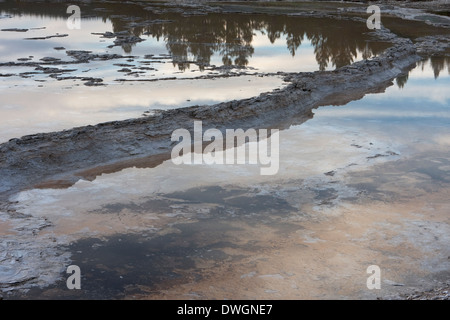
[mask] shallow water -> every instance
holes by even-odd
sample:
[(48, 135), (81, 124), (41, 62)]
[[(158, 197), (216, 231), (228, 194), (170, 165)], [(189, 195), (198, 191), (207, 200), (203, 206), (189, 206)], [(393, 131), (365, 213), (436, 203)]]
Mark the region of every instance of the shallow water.
[[(279, 173), (273, 176), (260, 176), (260, 165), (175, 165), (169, 160), (148, 167), (133, 167), (84, 179), (67, 188), (26, 190), (11, 197), (10, 209), (17, 210), (14, 216), (0, 211), (1, 252), (0, 287), (8, 298), (38, 298), (251, 299), (372, 298), (394, 292), (399, 288), (420, 286), (432, 274), (448, 280), (450, 231), (448, 220), (450, 188), (450, 129), (449, 60), (434, 56), (398, 79), (384, 93), (372, 94), (343, 106), (325, 106), (314, 110), (308, 121), (280, 132)], [(137, 34), (147, 39), (132, 46), (107, 48), (112, 42), (97, 35), (66, 31), (69, 37), (40, 40), (24, 40), (20, 37), (55, 34), (64, 22), (64, 6), (53, 6), (50, 12), (34, 5), (20, 6), (24, 19), (3, 17), (15, 11), (10, 8), (1, 13), (0, 28), (48, 27), (23, 33), (0, 31), (0, 36), (26, 51), (2, 51), (10, 55), (4, 62), (30, 55), (28, 51), (36, 45), (34, 61), (47, 55), (68, 59), (64, 51), (53, 50), (53, 46), (139, 56), (128, 62), (137, 65), (144, 55), (169, 56), (157, 77), (175, 76), (178, 80), (115, 83), (118, 66), (111, 60), (69, 65), (94, 77), (103, 76), (106, 86), (86, 87), (80, 79), (59, 81), (44, 74), (33, 75), (29, 78), (14, 76), (1, 78), (0, 135), (2, 140), (24, 134), (69, 128), (73, 126), (138, 116), (153, 108), (171, 108), (248, 97), (282, 86), (282, 78), (271, 76), (259, 77), (262, 73), (280, 71), (312, 71), (321, 69), (318, 52), (331, 60), (325, 70), (359, 58), (368, 38), (355, 27), (355, 43), (344, 45), (324, 41), (328, 32), (336, 36), (357, 26), (353, 21), (334, 21), (336, 28), (324, 28), (327, 19), (282, 18), (271, 15), (234, 14), (232, 20), (237, 29), (230, 43), (204, 30), (198, 35), (189, 32), (190, 23), (206, 20), (207, 15), (184, 15), (171, 6), (167, 12), (157, 6), (148, 12), (110, 3), (105, 10), (86, 9), (83, 23), (100, 32), (129, 29), (130, 24), (149, 19), (174, 20), (166, 30), (158, 29), (167, 23), (154, 24), (148, 37), (144, 27)], [(231, 49), (243, 50), (247, 62), (245, 72), (258, 74), (186, 80), (180, 78), (225, 71), (200, 69), (201, 62), (222, 65), (222, 48)], [(366, 289), (366, 267), (374, 263), (383, 269), (383, 289), (377, 293)], [(79, 265), (82, 276), (82, 290), (67, 290), (65, 269), (71, 264)], [(294, 57), (287, 47), (290, 29), (303, 39)], [(199, 53), (190, 57), (189, 70), (179, 70), (185, 50)], [(30, 67), (2, 67), (0, 72), (26, 72)], [(211, 30), (219, 30), (221, 14), (213, 14)], [(235, 34), (249, 35), (252, 51), (241, 38), (236, 44)], [(344, 51), (351, 54), (339, 62), (335, 59)], [(131, 14), (140, 18), (129, 21), (117, 11), (124, 15)], [(182, 51), (177, 45), (181, 39), (188, 39)], [(374, 52), (386, 45), (373, 43)], [(268, 33), (277, 38), (272, 45)]]
[[(55, 255), (60, 244), (68, 247), (63, 251), (70, 252), (70, 263), (79, 265), (83, 272), (83, 292), (68, 292), (63, 280), (45, 290), (32, 289), (26, 296), (82, 298), (232, 298), (235, 290), (241, 298), (299, 298), (374, 297), (371, 292), (355, 286), (365, 266), (376, 262), (388, 268), (411, 271), (410, 257), (420, 260), (420, 251), (432, 247), (443, 258), (448, 250), (448, 224), (433, 221), (446, 213), (431, 196), (448, 192), (450, 185), (450, 144), (448, 111), (450, 99), (447, 90), (450, 78), (445, 72), (436, 78), (429, 63), (410, 71), (408, 80), (402, 87), (390, 86), (385, 93), (370, 95), (341, 107), (322, 107), (314, 111), (314, 117), (301, 125), (280, 132), (280, 170), (276, 176), (260, 176), (258, 165), (174, 165), (169, 159), (154, 168), (130, 168), (114, 173), (104, 174), (91, 181), (81, 181), (66, 189), (36, 189), (22, 192), (10, 200), (18, 202), (13, 206), (19, 212), (52, 222), (54, 226), (43, 230), (40, 241), (51, 249), (48, 253), (55, 280), (60, 275), (59, 270), (69, 263), (66, 256)], [(395, 247), (422, 232), (422, 228), (433, 228), (434, 240), (413, 240), (418, 246), (398, 252)], [(413, 272), (448, 271), (448, 261), (434, 257)], [(351, 253), (362, 241), (385, 234), (388, 230), (394, 234), (371, 243), (383, 243), (384, 247), (362, 248), (363, 252)], [(429, 202), (424, 208), (404, 209), (411, 201), (418, 201), (422, 196)], [(386, 271), (387, 282), (406, 281), (400, 274)], [(332, 265), (348, 272), (336, 278), (329, 275)], [(48, 270), (47, 262), (30, 258), (27, 263), (42, 264), (41, 270)], [(16, 228), (29, 229), (23, 220)], [(347, 238), (341, 239), (339, 232), (348, 232)], [(356, 220), (362, 229), (352, 229)], [(387, 203), (387, 208), (381, 209), (380, 203)], [(348, 222), (341, 226), (342, 216)], [(399, 257), (390, 262), (393, 254)], [(294, 258), (304, 261), (299, 265)], [(351, 224), (347, 215), (353, 215)], [(367, 219), (376, 219), (368, 225)]]
[[(0, 141), (38, 132), (49, 132), (108, 121), (139, 117), (149, 110), (175, 108), (199, 104), (212, 104), (227, 100), (247, 98), (283, 87), (282, 77), (275, 74), (280, 71), (287, 72), (330, 70), (379, 54), (389, 43), (375, 42), (363, 23), (345, 20), (332, 20), (328, 18), (305, 18), (272, 14), (232, 14), (216, 13), (200, 14), (196, 11), (149, 3), (145, 10), (140, 6), (129, 4), (105, 3), (81, 4), (81, 29), (70, 30), (66, 25), (66, 5), (58, 3), (47, 4), (32, 2), (21, 3), (7, 1), (0, 3), (0, 30), (19, 28), (27, 32), (0, 31)], [(86, 50), (99, 55), (117, 55), (117, 58), (93, 58), (83, 62), (68, 53), (72, 50)], [(116, 37), (101, 36), (107, 32), (136, 37), (143, 41), (115, 45)], [(44, 58), (54, 58), (62, 61), (46, 62)], [(38, 38), (57, 35), (64, 36), (45, 39)], [(86, 83), (99, 85), (87, 87)]]

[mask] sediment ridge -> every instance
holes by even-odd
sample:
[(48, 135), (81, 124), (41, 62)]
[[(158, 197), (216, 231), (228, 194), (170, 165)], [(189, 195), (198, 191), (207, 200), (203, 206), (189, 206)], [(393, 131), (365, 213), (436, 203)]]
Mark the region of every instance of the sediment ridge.
[(193, 106), (171, 110), (160, 110), (146, 117), (90, 125), (57, 132), (33, 134), (14, 139), (0, 145), (0, 173), (2, 180), (0, 187), (0, 197), (4, 198), (14, 193), (42, 183), (50, 187), (52, 181), (58, 181), (65, 186), (73, 184), (83, 176), (83, 172), (89, 172), (98, 167), (109, 168), (110, 172), (116, 163), (123, 163), (116, 168), (135, 166), (139, 159), (153, 157), (160, 162), (169, 158), (172, 146), (171, 135), (175, 129), (184, 128), (193, 131), (194, 120), (202, 120), (204, 129), (217, 128), (223, 132), (227, 128), (273, 128), (282, 129), (304, 122), (312, 116), (311, 110), (324, 105), (343, 105), (351, 101), (360, 99), (367, 93), (383, 92), (396, 77), (412, 69), (421, 58), (417, 55), (415, 44), (408, 39), (395, 37), (393, 46), (377, 57), (365, 60), (331, 71), (304, 72), (285, 76), (285, 80), (291, 82), (283, 89), (264, 93), (252, 98), (219, 103), (211, 106)]

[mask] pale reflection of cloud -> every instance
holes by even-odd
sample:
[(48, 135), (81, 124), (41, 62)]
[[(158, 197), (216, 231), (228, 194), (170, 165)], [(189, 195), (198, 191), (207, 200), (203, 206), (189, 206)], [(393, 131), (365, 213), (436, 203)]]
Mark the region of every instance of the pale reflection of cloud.
[(425, 99), (433, 103), (448, 104), (450, 100), (450, 90), (444, 85), (435, 85), (432, 83), (436, 80), (433, 78), (425, 83), (423, 78), (420, 82), (414, 81), (410, 81), (406, 84), (404, 88), (400, 89), (395, 86), (388, 89), (384, 94), (380, 95), (370, 95), (373, 99), (390, 101), (389, 100), (393, 99)]
[(287, 57), (284, 55), (276, 55), (272, 56), (268, 59), (264, 57), (256, 57), (252, 59), (252, 67), (269, 72), (285, 71), (286, 72), (312, 72), (318, 70), (318, 65), (314, 57), (310, 54), (302, 52), (295, 57), (297, 58)]
[[(280, 171), (274, 176), (268, 176), (260, 175), (260, 164), (230, 165), (174, 165), (170, 159), (155, 168), (149, 169), (128, 168), (118, 172), (100, 175), (93, 181), (80, 180), (74, 185), (66, 189), (34, 189), (21, 192), (12, 199), (20, 202), (21, 212), (37, 216), (44, 215), (52, 219), (60, 219), (57, 214), (62, 210), (69, 212), (73, 215), (84, 214), (111, 202), (117, 202), (119, 196), (131, 201), (154, 194), (168, 193), (186, 190), (190, 188), (211, 185), (232, 184), (244, 186), (289, 179), (309, 179), (308, 183), (321, 183), (328, 180), (323, 173), (338, 168), (343, 171), (350, 167), (354, 170), (356, 164), (361, 168), (366, 168), (369, 164), (367, 157), (376, 154), (378, 150), (359, 149), (350, 145), (356, 138), (361, 143), (372, 141), (380, 148), (388, 150), (392, 148), (392, 144), (379, 141), (371, 136), (367, 136), (362, 133), (349, 132), (344, 128), (338, 128), (327, 126), (311, 126), (307, 125), (292, 127), (280, 133)], [(350, 192), (347, 188), (334, 185), (336, 189), (343, 193)], [(78, 199), (85, 199), (81, 203)], [(381, 161), (386, 159), (377, 159)]]
[[(363, 99), (351, 102), (345, 106), (330, 108), (320, 108), (315, 111), (316, 117), (325, 118), (344, 119), (367, 119), (384, 121), (389, 120), (415, 119), (420, 120), (430, 119), (434, 121), (441, 119), (450, 119), (450, 92), (448, 88), (450, 84), (450, 77), (445, 75), (435, 80), (434, 76), (428, 77), (421, 77), (421, 69), (416, 69), (410, 75), (409, 79), (405, 86), (401, 89), (394, 84), (383, 93), (371, 94), (366, 95)], [(427, 65), (423, 70), (425, 74), (429, 74), (431, 67)]]
[(337, 117), (360, 118), (370, 119), (397, 118), (401, 119), (404, 118), (443, 118), (450, 119), (449, 111), (445, 110), (437, 111), (427, 111), (393, 110), (386, 110), (388, 109), (381, 110), (377, 109), (374, 105), (374, 108), (370, 109), (354, 109), (350, 108), (346, 109), (340, 109), (328, 110), (321, 112), (316, 112), (316, 114), (320, 114), (320, 117), (328, 117), (332, 118)]
[(403, 100), (408, 99), (412, 101), (420, 99), (428, 101), (430, 103), (436, 103), (444, 105), (449, 105), (450, 99), (450, 90), (447, 89), (450, 87), (450, 76), (444, 72), (435, 80), (433, 69), (429, 63), (424, 66), (424, 68), (418, 66), (409, 73), (409, 78), (406, 84), (403, 88), (400, 88), (395, 84), (387, 89), (385, 93), (381, 94), (370, 94), (371, 99), (380, 100), (385, 100), (388, 104), (390, 100), (399, 99)]
[[(426, 61), (423, 66), (421, 65), (417, 66), (417, 67), (410, 71), (409, 76), (414, 76), (414, 78), (419, 79), (427, 78), (428, 79), (435, 79), (435, 75), (430, 61)], [(439, 78), (449, 77), (450, 73), (450, 68), (449, 70), (445, 67), (440, 73)]]
[[(315, 57), (314, 47), (305, 35), (300, 45), (295, 51), (295, 55), (293, 56), (289, 53), (286, 43), (286, 36), (283, 35), (272, 44), (266, 35), (260, 35), (253, 38), (252, 45), (255, 50), (255, 56), (251, 58), (251, 66), (263, 71), (272, 72), (282, 71), (289, 72), (313, 72), (319, 70), (319, 65)], [(334, 70), (336, 68), (330, 60), (325, 70)], [(355, 58), (354, 62), (358, 61), (362, 59), (362, 53), (357, 50), (357, 58)]]
[(416, 67), (416, 68), (411, 71), (410, 70), (409, 76), (413, 76), (417, 79), (433, 79), (435, 78), (433, 70), (429, 67), (427, 67), (422, 70), (422, 68), (420, 67)]
[[(285, 54), (279, 54), (277, 55), (272, 53), (270, 57), (259, 56), (259, 55), (252, 58), (251, 63), (252, 67), (269, 72), (285, 71), (286, 72), (312, 72), (318, 70), (319, 66), (315, 58), (314, 51), (313, 47), (309, 46), (304, 46), (302, 45), (296, 53), (294, 57)], [(326, 69), (334, 69), (332, 66)]]
[(440, 135), (436, 135), (433, 140), (440, 145), (445, 146), (450, 146), (450, 134), (442, 134)]
[[(90, 50), (97, 51), (104, 50), (111, 40), (105, 38), (106, 42), (99, 42), (99, 36), (90, 34), (98, 32), (112, 31), (112, 25), (110, 21), (103, 22), (101, 18), (89, 20), (82, 20), (81, 29), (77, 29), (71, 30), (67, 28), (65, 19), (42, 19), (38, 17), (25, 15), (20, 18), (0, 20), (0, 29), (15, 28), (36, 28), (45, 27), (45, 29), (30, 30), (24, 33), (10, 32), (1, 32), (0, 36), (3, 43), (8, 43), (8, 45), (0, 47), (0, 61), (12, 61), (30, 55), (34, 55), (37, 60), (45, 56), (50, 56), (69, 60), (64, 51), (60, 52), (52, 49), (57, 46), (62, 46), (69, 50), (80, 50), (88, 47)], [(24, 40), (25, 38), (42, 37), (58, 34), (68, 34), (67, 37), (54, 38), (42, 40)]]
[(152, 109), (164, 109), (203, 104), (211, 104), (227, 100), (248, 98), (273, 89), (282, 86), (282, 79), (278, 77), (268, 77), (247, 76), (236, 78), (225, 78), (213, 80), (187, 80), (138, 83), (131, 85), (110, 85), (103, 87), (90, 88), (83, 86), (62, 89), (57, 85), (46, 84), (47, 88), (31, 88), (24, 93), (23, 88), (11, 89), (2, 93), (0, 108), (0, 141), (28, 134), (66, 129), (79, 126), (109, 121), (140, 117), (144, 111)]

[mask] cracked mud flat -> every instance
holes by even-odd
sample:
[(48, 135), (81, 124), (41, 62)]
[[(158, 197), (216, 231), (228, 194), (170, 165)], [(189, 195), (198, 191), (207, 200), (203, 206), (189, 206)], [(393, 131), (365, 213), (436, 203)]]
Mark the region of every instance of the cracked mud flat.
[[(393, 46), (378, 57), (332, 71), (286, 75), (290, 84), (284, 89), (243, 100), (157, 112), (147, 117), (13, 139), (0, 146), (3, 202), (0, 223), (2, 234), (2, 289), (7, 297), (189, 299), (216, 298), (306, 299), (311, 298), (398, 298), (417, 289), (428, 289), (449, 280), (448, 223), (448, 136), (440, 135), (439, 147), (427, 152), (420, 150), (405, 155), (401, 143), (389, 144), (385, 140), (328, 127), (316, 128), (307, 126), (313, 109), (323, 105), (344, 105), (367, 94), (385, 91), (396, 77), (408, 72), (420, 58), (415, 52), (431, 54), (427, 41), (439, 41), (437, 37), (414, 43), (385, 31), (379, 33), (379, 38), (393, 41)], [(281, 157), (281, 175), (268, 181), (256, 174), (257, 168), (225, 167), (204, 167), (180, 168), (167, 161), (171, 147), (170, 135), (173, 130), (192, 124), (194, 120), (203, 120), (203, 128), (284, 128), (281, 149), (291, 151)], [(84, 290), (73, 293), (65, 289), (64, 271), (68, 264), (78, 264), (82, 269)], [(371, 264), (381, 264), (383, 268), (383, 292), (367, 291), (365, 268)], [(300, 148), (295, 142), (298, 135), (305, 139)], [(434, 174), (436, 163), (440, 169)], [(326, 157), (331, 150), (333, 158)]]

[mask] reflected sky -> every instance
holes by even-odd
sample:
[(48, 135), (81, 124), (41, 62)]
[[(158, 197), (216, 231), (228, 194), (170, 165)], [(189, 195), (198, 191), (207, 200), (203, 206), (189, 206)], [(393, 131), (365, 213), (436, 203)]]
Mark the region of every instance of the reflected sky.
[[(369, 255), (356, 255), (351, 251), (339, 251), (344, 243), (356, 248), (374, 238), (365, 238), (375, 223), (363, 224), (357, 232), (365, 236), (361, 239), (334, 221), (329, 225), (318, 224), (325, 215), (337, 217), (329, 206), (344, 204), (347, 212), (351, 209), (349, 205), (364, 191), (345, 184), (342, 175), (403, 158), (415, 150), (431, 149), (448, 152), (450, 145), (450, 95), (449, 91), (450, 77), (444, 70), (449, 62), (437, 58), (420, 64), (406, 76), (401, 77), (383, 93), (367, 95), (360, 100), (339, 107), (325, 106), (314, 110), (314, 117), (301, 125), (292, 126), (280, 132), (280, 170), (277, 176), (261, 176), (258, 165), (175, 166), (169, 159), (154, 168), (129, 168), (116, 172), (102, 174), (92, 181), (81, 180), (67, 189), (33, 189), (21, 192), (13, 197), (13, 208), (32, 217), (44, 217), (53, 224), (52, 228), (34, 234), (40, 228), (31, 219), (19, 228), (20, 234), (4, 234), (10, 245), (20, 241), (20, 259), (10, 259), (15, 263), (28, 264), (32, 270), (41, 270), (41, 260), (55, 268), (56, 264), (44, 254), (22, 254), (38, 245), (49, 249), (87, 237), (102, 237), (133, 232), (152, 233), (162, 229), (161, 234), (174, 232), (173, 226), (194, 219), (203, 220), (209, 215), (218, 223), (214, 213), (233, 221), (241, 229), (240, 206), (254, 229), (249, 233), (246, 229), (230, 238), (233, 250), (263, 237), (262, 247), (275, 250), (270, 260), (252, 248), (243, 255), (252, 266), (244, 275), (255, 268), (254, 261), (266, 261), (270, 271), (285, 262), (280, 257), (294, 257), (294, 270), (298, 270), (298, 261), (292, 253), (304, 255), (311, 249), (316, 253), (305, 264), (314, 267), (341, 260), (345, 283), (352, 275), (342, 252), (362, 260)], [(95, 62), (77, 66), (78, 71), (105, 78), (108, 86), (87, 87), (75, 80), (58, 81), (43, 75), (26, 78), (15, 76), (0, 78), (0, 142), (29, 133), (58, 130), (75, 126), (140, 116), (145, 110), (173, 108), (250, 97), (283, 85), (280, 77), (259, 77), (254, 75), (226, 78), (113, 83), (118, 69), (110, 67), (117, 61)], [(193, 42), (191, 38), (186, 43), (165, 38), (175, 35), (182, 40), (196, 35), (184, 34), (188, 28), (174, 30), (155, 27), (153, 32), (161, 32), (160, 39), (151, 37), (135, 46), (110, 48), (107, 53), (132, 54), (141, 57), (146, 54), (170, 54), (174, 58), (158, 67), (159, 77), (181, 71), (202, 73), (203, 63), (231, 64), (238, 63), (267, 72), (282, 70), (293, 71), (313, 71), (323, 68), (333, 68), (359, 55), (358, 46), (336, 45), (336, 52), (348, 55), (334, 54), (326, 37), (300, 32), (296, 38), (286, 32), (287, 24), (283, 21), (274, 21), (258, 29), (253, 24), (263, 23), (263, 17), (248, 20), (235, 20), (235, 26), (251, 21), (251, 35), (245, 33), (241, 40), (251, 36), (251, 47), (244, 41), (233, 47), (219, 42), (211, 46)], [(64, 44), (67, 48), (105, 51), (112, 40), (102, 40), (83, 29), (64, 38), (41, 40), (22, 40), (23, 33), (0, 32), (2, 58), (15, 59), (33, 55), (32, 62), (48, 55), (68, 59), (64, 51), (53, 50), (53, 46)], [(339, 231), (335, 239), (309, 232), (302, 225), (294, 235), (308, 239), (289, 254), (278, 251), (286, 245), (286, 236), (292, 237), (286, 225), (312, 218), (318, 229)], [(61, 18), (52, 11), (42, 18), (48, 28), (28, 31), (34, 35), (47, 35), (59, 32)], [(119, 17), (117, 22), (106, 18), (115, 11), (112, 7), (100, 19), (93, 17), (87, 22), (92, 23), (92, 30), (106, 31), (95, 27), (108, 25), (115, 33), (125, 20)], [(289, 222), (277, 231), (284, 236), (278, 247), (260, 221), (272, 226), (280, 221)], [(206, 243), (201, 230), (210, 230), (210, 225), (204, 223), (191, 232), (194, 251)], [(213, 199), (224, 197), (223, 188), (202, 188), (227, 185), (243, 193), (231, 198), (234, 202), (215, 203)], [(358, 226), (357, 216), (372, 216), (366, 207), (344, 221), (344, 225)], [(179, 202), (174, 194), (181, 191), (199, 195), (194, 201)], [(289, 204), (289, 219), (275, 219), (280, 212), (279, 203)], [(382, 245), (383, 259), (392, 259), (398, 248), (397, 244), (391, 249)], [(323, 247), (313, 247), (316, 235), (318, 241), (331, 246), (332, 254), (323, 256)], [(304, 275), (319, 274), (316, 270), (299, 270), (299, 286), (304, 284)], [(11, 72), (26, 72), (28, 68), (20, 66), (0, 69), (0, 73)], [(8, 23), (15, 20), (0, 19), (0, 27), (32, 27)], [(437, 164), (439, 174), (449, 174), (449, 165)], [(195, 63), (184, 63), (183, 52), (190, 52)], [(142, 268), (141, 260), (126, 262), (126, 270), (135, 264)], [(181, 232), (178, 236), (181, 245), (191, 241)], [(165, 256), (169, 251), (160, 245), (155, 252)], [(223, 234), (210, 232), (212, 240), (223, 239)], [(108, 261), (95, 251), (94, 255), (109, 268)], [(122, 251), (139, 251), (133, 242)], [(125, 255), (111, 249), (113, 260)], [(312, 25), (322, 35), (328, 32), (318, 25)], [(390, 233), (380, 233), (382, 238), (394, 239)], [(88, 250), (83, 247), (82, 256), (85, 264)], [(109, 287), (111, 274), (109, 269), (105, 276)], [(154, 269), (144, 269), (143, 273), (153, 275)], [(236, 48), (244, 48), (244, 60)], [(11, 49), (16, 45), (24, 44), (19, 51)], [(270, 283), (267, 276), (274, 276), (268, 271), (263, 281)], [(89, 243), (89, 251), (99, 249)], [(203, 50), (211, 47), (218, 48), (212, 52)], [(189, 254), (182, 245), (181, 254)], [(27, 22), (38, 17), (29, 15)], [(398, 215), (397, 206), (390, 209)], [(190, 278), (188, 284), (190, 289), (194, 281)], [(384, 211), (372, 206), (371, 210)]]
[[(321, 188), (327, 183), (348, 172), (364, 170), (373, 165), (405, 158), (412, 154), (426, 150), (447, 151), (450, 144), (450, 118), (442, 116), (450, 107), (450, 95), (445, 93), (450, 81), (448, 74), (435, 79), (430, 63), (412, 70), (403, 89), (393, 85), (382, 94), (370, 94), (359, 100), (340, 107), (321, 107), (315, 110), (313, 118), (300, 125), (296, 125), (280, 132), (280, 169), (276, 176), (260, 176), (260, 165), (175, 165), (168, 159), (154, 168), (141, 168), (131, 167), (116, 172), (99, 175), (93, 181), (81, 180), (67, 189), (35, 189), (19, 193), (13, 200), (19, 201), (20, 212), (49, 217), (59, 222), (73, 219), (84, 223), (67, 223), (72, 233), (85, 236), (94, 229), (87, 230), (86, 224), (93, 228), (91, 219), (105, 220), (106, 224), (111, 223), (110, 216), (103, 214), (95, 215), (93, 210), (112, 203), (140, 204), (151, 196), (183, 191), (196, 187), (232, 185), (247, 188), (260, 188), (259, 194), (275, 194), (288, 197), (294, 189), (286, 181), (303, 181), (299, 188)], [(356, 191), (337, 182), (334, 186), (338, 193), (338, 199), (352, 197)], [(427, 91), (431, 85), (442, 95), (438, 100)], [(117, 227), (105, 231), (103, 223), (97, 225), (104, 233), (117, 232)], [(62, 227), (58, 232), (65, 234), (66, 230)], [(320, 211), (322, 207), (316, 205), (314, 210)], [(150, 209), (151, 219), (157, 219)], [(68, 213), (61, 216), (60, 212)]]
[[(333, 69), (381, 53), (389, 44), (372, 41), (364, 23), (344, 20), (334, 20), (327, 18), (306, 18), (281, 15), (257, 14), (234, 14), (210, 13), (201, 15), (186, 8), (172, 8), (168, 5), (150, 3), (144, 8), (136, 4), (104, 3), (99, 4), (91, 3), (80, 4), (82, 15), (81, 30), (69, 30), (66, 25), (65, 4), (52, 3), (51, 5), (43, 3), (4, 1), (0, 5), (4, 19), (0, 19), (0, 29), (19, 28), (31, 29), (26, 32), (0, 32), (0, 39), (11, 41), (6, 45), (17, 49), (2, 53), (2, 61), (20, 58), (20, 54), (30, 51), (30, 40), (25, 42), (21, 39), (59, 34), (68, 34), (63, 38), (54, 38), (43, 40), (49, 45), (46, 52), (43, 44), (36, 44), (35, 56), (42, 53), (51, 54), (53, 47), (62, 46), (69, 50), (78, 49), (109, 52), (142, 57), (151, 54), (169, 54), (172, 68), (179, 71), (203, 71), (209, 66), (228, 66), (257, 68), (260, 72), (273, 71), (309, 71)], [(116, 37), (101, 37), (102, 32), (112, 32), (141, 38), (141, 40), (115, 44)], [(63, 59), (64, 51), (60, 51), (59, 56)], [(254, 58), (259, 58), (259, 63), (254, 64)], [(316, 64), (311, 64), (312, 58), (316, 60)], [(308, 62), (304, 65), (303, 59), (307, 58)], [(262, 59), (271, 59), (262, 63)]]
[[(89, 124), (93, 125), (103, 122), (140, 117), (147, 111), (154, 109), (165, 109), (190, 106), (196, 104), (214, 104), (231, 98), (236, 99), (242, 99), (251, 97), (263, 92), (282, 87), (284, 81), (279, 77), (242, 76), (237, 78), (221, 78), (214, 80), (178, 80), (131, 84), (116, 84), (111, 86), (90, 88), (78, 85), (61, 87), (51, 84), (46, 85), (46, 89), (29, 86), (14, 87), (2, 92), (0, 107), (0, 143), (12, 138), (34, 133), (56, 131)], [(25, 89), (28, 94), (23, 94)]]
[[(248, 98), (283, 86), (281, 77), (260, 77), (251, 75), (269, 72), (286, 71), (290, 72), (328, 70), (381, 53), (389, 44), (371, 41), (364, 23), (350, 21), (263, 14), (232, 14), (210, 13), (203, 15), (185, 15), (189, 10), (149, 3), (145, 10), (137, 4), (103, 3), (90, 3), (80, 4), (82, 11), (82, 29), (70, 31), (66, 25), (66, 4), (6, 1), (0, 3), (0, 29), (27, 28), (27, 32), (0, 31), (0, 63), (15, 62), (35, 62), (33, 66), (0, 66), (0, 74), (9, 76), (0, 76), (0, 142), (27, 134), (53, 131), (108, 121), (139, 117), (148, 110), (174, 108), (200, 104), (211, 104), (227, 100)], [(445, 109), (439, 109), (441, 105), (448, 103), (448, 91), (445, 86), (436, 86), (433, 79), (444, 74), (450, 65), (448, 59), (435, 57), (415, 69), (410, 76), (399, 77), (396, 82), (400, 91), (390, 87), (384, 95), (373, 95), (375, 101), (386, 99), (410, 99), (408, 114), (423, 113), (422, 102), (424, 89), (436, 103), (431, 113), (440, 112), (442, 120), (449, 116)], [(120, 54), (125, 58), (101, 61), (92, 60), (87, 63), (44, 65), (65, 71), (59, 74), (45, 73), (36, 69), (44, 56), (74, 62), (73, 58), (67, 55), (66, 50), (86, 50), (101, 54)], [(115, 38), (105, 38), (98, 34), (105, 32), (121, 32), (143, 38), (142, 42), (111, 47)], [(370, 113), (376, 112), (377, 116), (393, 117), (394, 109), (384, 105), (368, 110), (351, 108), (353, 117), (370, 117)], [(192, 79), (203, 75), (216, 76), (230, 72), (222, 66), (245, 67), (246, 76), (209, 79)], [(69, 76), (102, 78), (105, 86), (86, 87), (80, 79), (60, 80)], [(69, 36), (38, 40), (26, 40), (26, 38), (41, 37), (65, 33)], [(133, 81), (170, 78), (178, 80), (139, 82)], [(128, 64), (132, 73), (118, 72)], [(396, 112), (402, 116), (403, 111), (397, 108)]]
[(407, 153), (420, 148), (449, 144), (450, 120), (450, 75), (446, 72), (441, 73), (437, 79), (435, 75), (435, 70), (430, 60), (420, 64), (409, 72), (408, 80), (402, 88), (396, 85), (388, 87), (383, 94), (368, 94), (361, 100), (353, 101), (342, 107), (322, 107), (314, 111), (314, 118), (308, 122), (318, 125), (327, 125), (351, 127), (363, 127), (365, 132), (383, 136), (384, 141), (401, 140), (403, 145), (403, 152)]
[[(332, 20), (262, 14), (226, 14), (216, 13), (185, 15), (191, 10), (149, 3), (145, 10), (140, 5), (113, 3), (80, 3), (82, 18), (80, 30), (69, 30), (66, 25), (66, 3), (53, 3), (0, 1), (0, 30), (19, 28), (29, 30), (25, 32), (0, 31), (0, 136), (0, 142), (32, 133), (54, 131), (101, 122), (139, 117), (148, 110), (174, 108), (200, 104), (213, 104), (221, 101), (248, 98), (283, 86), (281, 76), (256, 76), (264, 73), (328, 70), (381, 53), (389, 44), (370, 41), (364, 24), (344, 20), (332, 21), (334, 28), (328, 28)], [(124, 58), (105, 60), (98, 59), (80, 63), (67, 54), (67, 50), (88, 50), (95, 54), (117, 54)], [(101, 37), (106, 31), (142, 38), (141, 42), (115, 45), (116, 37)], [(81, 77), (101, 79), (103, 86), (87, 87)], [(61, 59), (62, 63), (42, 64), (45, 57)], [(38, 66), (59, 69), (45, 74)], [(67, 35), (40, 40), (30, 40), (30, 38)], [(176, 80), (147, 81), (167, 78)], [(203, 76), (215, 79), (197, 79)]]

